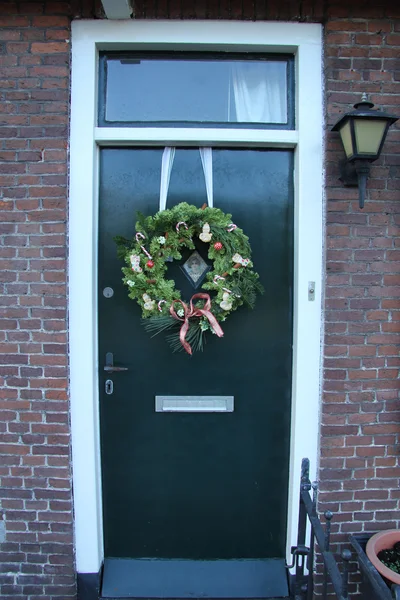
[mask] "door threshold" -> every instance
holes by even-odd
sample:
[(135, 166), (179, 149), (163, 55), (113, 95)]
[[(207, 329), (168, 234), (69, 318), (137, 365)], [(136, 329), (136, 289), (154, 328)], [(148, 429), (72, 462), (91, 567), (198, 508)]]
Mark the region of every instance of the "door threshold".
[(202, 561), (174, 559), (169, 560), (148, 559), (105, 558), (103, 578), (100, 598), (109, 600), (146, 599), (180, 599), (237, 600), (286, 599), (289, 595), (287, 572), (284, 559), (276, 558), (266, 559), (220, 560)]

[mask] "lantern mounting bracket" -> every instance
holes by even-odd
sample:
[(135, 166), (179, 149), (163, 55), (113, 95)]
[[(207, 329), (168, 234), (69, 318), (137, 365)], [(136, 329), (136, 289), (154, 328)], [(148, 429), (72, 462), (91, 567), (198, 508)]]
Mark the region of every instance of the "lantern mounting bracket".
[(339, 163), (340, 175), (339, 180), (347, 187), (359, 187), (359, 208), (364, 208), (366, 193), (366, 186), (370, 171), (370, 161), (361, 159), (350, 162), (343, 158)]
[(370, 171), (370, 165), (369, 161), (365, 160), (356, 160), (355, 163), (355, 169), (358, 177), (359, 197), (359, 207), (360, 209), (364, 208), (365, 199), (366, 193), (366, 187), (367, 181)]
[(347, 161), (348, 160), (344, 158), (339, 161), (339, 169), (340, 175), (339, 180), (347, 187), (358, 187), (358, 179), (356, 170), (354, 164)]

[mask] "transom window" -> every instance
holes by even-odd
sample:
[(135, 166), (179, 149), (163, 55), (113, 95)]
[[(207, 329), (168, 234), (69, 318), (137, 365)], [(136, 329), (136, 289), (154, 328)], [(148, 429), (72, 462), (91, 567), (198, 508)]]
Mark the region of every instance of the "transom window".
[(168, 54), (151, 53), (145, 54), (131, 53), (127, 54), (105, 53), (101, 55), (100, 81), (99, 126), (125, 126), (146, 125), (169, 126), (173, 124), (191, 124), (195, 126), (254, 127), (294, 129), (293, 85), (293, 57), (280, 55), (245, 55), (223, 54), (213, 55), (177, 52)]

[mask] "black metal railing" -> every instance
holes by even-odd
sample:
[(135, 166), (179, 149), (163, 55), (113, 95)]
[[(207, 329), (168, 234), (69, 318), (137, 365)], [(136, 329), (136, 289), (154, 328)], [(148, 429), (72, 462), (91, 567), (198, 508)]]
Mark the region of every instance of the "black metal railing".
[[(349, 549), (342, 550), (343, 567), (341, 573), (334, 555), (330, 549), (331, 523), (333, 515), (329, 510), (324, 513), (325, 521), (324, 528), (317, 514), (317, 495), (318, 487), (316, 483), (312, 484), (309, 478), (309, 459), (302, 459), (297, 546), (292, 547), (292, 564), (287, 566), (288, 570), (296, 569), (292, 578), (291, 595), (294, 600), (312, 600), (314, 592), (314, 576), (315, 560), (314, 549), (317, 544), (320, 555), (322, 559), (323, 577), (321, 597), (325, 600), (328, 593), (328, 583), (331, 582), (335, 594), (338, 600), (348, 600), (348, 584), (349, 562), (351, 558), (351, 553)], [(308, 545), (305, 544), (308, 538)]]

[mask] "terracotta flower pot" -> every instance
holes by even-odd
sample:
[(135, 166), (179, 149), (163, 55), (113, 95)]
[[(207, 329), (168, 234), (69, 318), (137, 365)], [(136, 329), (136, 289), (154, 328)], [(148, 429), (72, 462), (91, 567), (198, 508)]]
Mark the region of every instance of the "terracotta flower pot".
[(386, 549), (391, 549), (396, 542), (400, 542), (400, 530), (396, 529), (392, 530), (388, 530), (380, 532), (372, 536), (369, 540), (366, 547), (366, 553), (370, 561), (381, 575), (393, 583), (400, 584), (400, 574), (396, 573), (387, 567), (379, 560), (377, 556), (380, 551)]

